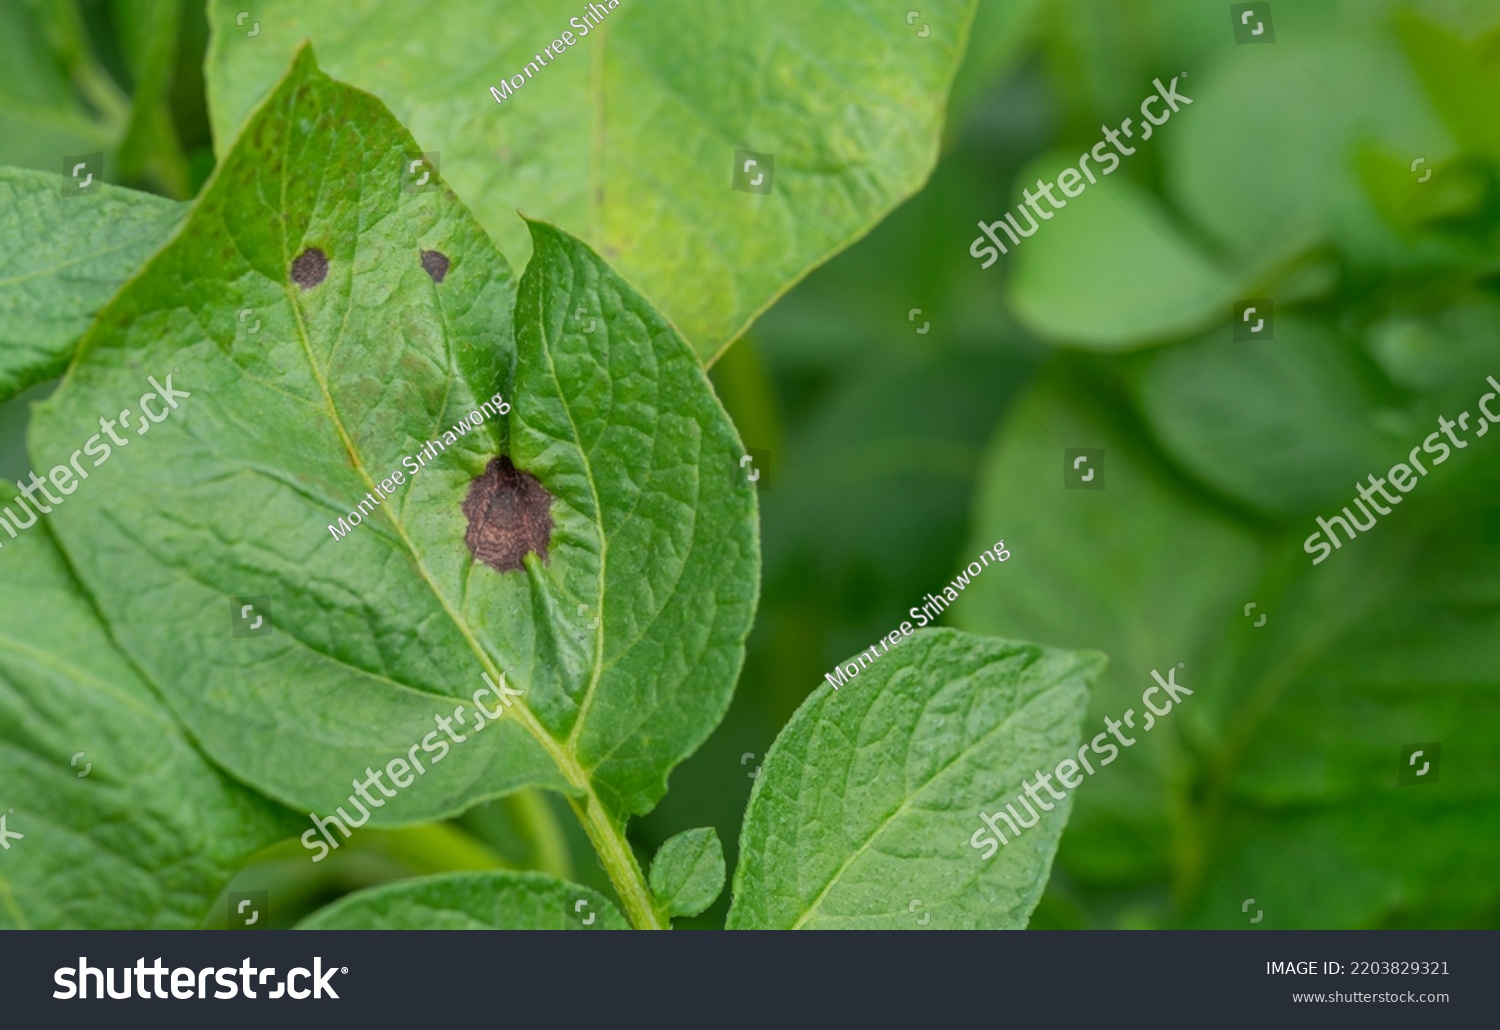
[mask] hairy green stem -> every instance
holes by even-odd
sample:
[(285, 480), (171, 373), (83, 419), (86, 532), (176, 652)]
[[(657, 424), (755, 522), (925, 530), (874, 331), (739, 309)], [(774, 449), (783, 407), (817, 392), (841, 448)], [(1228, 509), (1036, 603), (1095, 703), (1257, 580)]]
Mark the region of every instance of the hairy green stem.
[(584, 799), (569, 797), (570, 803), (594, 846), (602, 866), (608, 875), (625, 909), (626, 916), (636, 929), (668, 929), (658, 910), (640, 867), (622, 830), (617, 826), (591, 791)]

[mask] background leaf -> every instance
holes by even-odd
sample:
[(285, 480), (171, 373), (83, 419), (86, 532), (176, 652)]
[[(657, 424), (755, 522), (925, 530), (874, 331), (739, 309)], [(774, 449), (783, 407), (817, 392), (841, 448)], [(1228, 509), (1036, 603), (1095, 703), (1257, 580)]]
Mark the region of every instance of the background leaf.
[[(944, 630), (919, 631), (873, 661), (838, 692), (826, 683), (816, 690), (777, 738), (750, 798), (728, 923), (729, 928), (910, 928), (917, 924), (911, 902), (930, 912), (932, 928), (1023, 928), (1040, 895), (1072, 801), (1060, 800), (1041, 824), (985, 862), (969, 843), (982, 809), (1012, 799), (1035, 768), (1049, 769), (1076, 748), (1089, 682), (1103, 667), (1102, 655), (1071, 653)], [(988, 574), (1005, 577), (998, 564)]]
[[(273, 83), (299, 39), (311, 38), (331, 74), (381, 95), (427, 150), (441, 153), (443, 173), (512, 260), (524, 264), (530, 245), (513, 216), (517, 207), (570, 229), (602, 253), (679, 327), (703, 360), (710, 361), (795, 280), (858, 237), (922, 184), (936, 159), (945, 99), (973, 17), (974, 0), (934, 0), (920, 12), (929, 36), (904, 22), (906, 7), (842, 0), (812, 5), (793, 0), (664, 0), (620, 5), (559, 58), (547, 59), (499, 106), (487, 91), (518, 73), (582, 11), (572, 0), (545, 0), (507, 9), (503, 18), (481, 2), (390, 5), (368, 0), (331, 7), (272, 0), (255, 9), (263, 31), (253, 39), (235, 23), (237, 4), (222, 0), (209, 5), (214, 36), (206, 68), (218, 151), (226, 154), (248, 111)], [(774, 194), (764, 196), (731, 190), (736, 149), (775, 155)]]
[(31, 385), (59, 375), (72, 357), (74, 346), (100, 308), (184, 218), (186, 207), (148, 194), (105, 185), (98, 192), (69, 197), (61, 191), (66, 181), (56, 174), (0, 167), (0, 237), (15, 242), (0, 250), (0, 401), (8, 400)]
[[(15, 538), (0, 537), (0, 609), (7, 613), (0, 634), (0, 814), (7, 814), (7, 832), (25, 834), (0, 855), (0, 928), (192, 928), (244, 858), (292, 831), (294, 816), (227, 779), (199, 753), (125, 656), (119, 652), (44, 527), (37, 524)], [(7, 512), (25, 514), (12, 487), (0, 484), (0, 502)]]
[(650, 873), (651, 890), (664, 912), (671, 916), (695, 916), (710, 906), (724, 889), (725, 867), (722, 846), (714, 828), (701, 828), (683, 832), (669, 839), (657, 853), (653, 860)]
[(473, 930), (496, 929), (629, 929), (629, 925), (611, 903), (592, 890), (538, 873), (504, 872), (454, 874), (405, 881), (353, 893), (302, 921), (298, 929), (378, 930), (383, 929), (450, 929)]

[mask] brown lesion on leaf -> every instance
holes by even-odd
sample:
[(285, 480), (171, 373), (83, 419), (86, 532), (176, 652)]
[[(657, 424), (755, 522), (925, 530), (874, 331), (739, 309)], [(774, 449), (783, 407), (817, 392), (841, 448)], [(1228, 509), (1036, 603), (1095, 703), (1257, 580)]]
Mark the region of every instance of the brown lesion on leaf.
[(442, 283), (450, 267), (450, 259), (441, 252), (433, 250), (423, 250), (420, 255), (422, 267), (436, 283)]
[(328, 270), (328, 260), (326, 255), (320, 248), (312, 247), (304, 250), (291, 264), (291, 277), (304, 291), (320, 284), (326, 279)]
[(534, 551), (545, 562), (554, 525), (550, 512), (554, 498), (533, 475), (515, 468), (509, 457), (501, 456), (491, 460), (482, 475), (472, 481), (462, 509), (468, 521), (465, 541), (473, 556), (499, 572), (523, 569), (524, 554)]

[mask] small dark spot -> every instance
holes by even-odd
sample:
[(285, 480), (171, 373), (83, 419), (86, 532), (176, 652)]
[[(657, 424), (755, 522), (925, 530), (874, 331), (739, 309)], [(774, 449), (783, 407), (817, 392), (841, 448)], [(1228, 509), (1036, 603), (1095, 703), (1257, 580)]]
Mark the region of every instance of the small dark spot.
[(327, 278), (328, 262), (326, 255), (321, 249), (314, 247), (304, 250), (293, 262), (291, 268), (291, 277), (304, 291), (320, 284)]
[(442, 283), (450, 267), (450, 259), (442, 253), (434, 250), (422, 250), (421, 255), (421, 262), (424, 269), (436, 283)]
[(462, 509), (469, 523), (464, 540), (474, 556), (495, 570), (502, 572), (522, 569), (524, 554), (533, 551), (546, 561), (553, 523), (550, 511), (554, 498), (533, 475), (516, 469), (507, 456), (491, 459), (483, 475), (472, 481)]

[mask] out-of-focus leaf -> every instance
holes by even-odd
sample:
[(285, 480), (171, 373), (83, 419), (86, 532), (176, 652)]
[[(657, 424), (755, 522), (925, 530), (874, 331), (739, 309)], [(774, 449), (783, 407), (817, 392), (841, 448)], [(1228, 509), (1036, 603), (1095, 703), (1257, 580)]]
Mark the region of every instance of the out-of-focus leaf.
[[(982, 469), (970, 549), (1002, 537), (1013, 554), (1000, 577), (981, 576), (955, 606), (957, 625), (970, 631), (1044, 640), (1058, 647), (1099, 648), (1111, 657), (1088, 709), (1090, 726), (1121, 717), (1152, 683), (1150, 672), (1185, 663), (1181, 681), (1193, 687), (1224, 617), (1252, 594), (1261, 556), (1255, 537), (1206, 503), (1167, 470), (1117, 402), (1098, 384), (1073, 383), (1053, 373), (1037, 384), (1000, 427)], [(1176, 738), (1203, 699), (1196, 699), (1091, 781), (1081, 793), (1059, 856), (1060, 865), (1089, 882), (1108, 883), (1166, 874), (1171, 865)], [(1088, 461), (1103, 489), (1065, 488), (1068, 450), (1102, 450)]]
[(710, 827), (688, 830), (674, 836), (663, 844), (653, 860), (650, 875), (651, 890), (662, 910), (669, 916), (696, 916), (713, 904), (723, 889), (726, 871), (722, 845), (715, 830)]
[[(13, 539), (0, 533), (0, 811), (8, 834), (23, 834), (0, 853), (0, 928), (192, 928), (244, 858), (293, 831), (293, 815), (240, 787), (209, 764), (116, 647), (43, 525), (34, 525)], [(0, 503), (11, 517), (32, 514), (9, 485), (0, 484)]]
[(1232, 343), (1228, 329), (1151, 355), (1136, 383), (1141, 410), (1168, 452), (1203, 482), (1257, 511), (1280, 517), (1309, 511), (1335, 497), (1347, 498), (1368, 472), (1387, 468), (1424, 435), (1400, 412), (1397, 400), (1355, 345), (1305, 317), (1285, 316), (1275, 319), (1272, 340)]
[(1455, 147), (1418, 88), (1409, 64), (1387, 32), (1346, 30), (1313, 36), (1296, 46), (1242, 46), (1233, 48), (1223, 60), (1191, 78), (1195, 117), (1176, 116), (1163, 130), (1168, 193), (1187, 215), (1225, 249), (1230, 259), (1247, 267), (1297, 254), (1332, 235), (1354, 259), (1371, 260), (1405, 256), (1403, 247), (1388, 237), (1373, 237), (1367, 225), (1378, 217), (1365, 197), (1352, 162), (1356, 143), (1374, 135), (1387, 147), (1437, 165), (1453, 155)]
[(1496, 124), (1495, 111), (1500, 105), (1500, 61), (1495, 60), (1496, 42), (1500, 40), (1500, 29), (1490, 34), (1489, 39), (1471, 42), (1456, 32), (1412, 10), (1404, 10), (1397, 22), (1406, 51), (1429, 96), (1449, 129), (1462, 145), (1500, 164), (1500, 125)]
[(183, 9), (182, 0), (113, 0), (114, 20), (120, 31), (122, 52), (134, 81), (129, 121), (118, 149), (121, 174), (129, 179), (149, 171), (173, 196), (184, 197), (190, 193), (185, 160), (166, 102), (177, 61), (177, 48)]
[[(1085, 188), (1078, 197), (1067, 200), (1055, 186), (1054, 195), (1067, 206), (1051, 212), (1043, 199), (1037, 206), (1052, 217), (1040, 223), (1034, 234), (1010, 249), (1014, 268), (1008, 283), (1010, 304), (1021, 324), (1058, 344), (1107, 351), (1127, 350), (1188, 333), (1222, 317), (1237, 293), (1232, 279), (1211, 262), (1166, 218), (1153, 198), (1118, 171)], [(1033, 164), (1018, 180), (1029, 188), (1038, 176), (1052, 180), (1078, 158), (1058, 151)], [(1199, 112), (1185, 107), (1157, 132), (1168, 135)], [(1004, 213), (997, 210), (985, 214), (987, 224)], [(1010, 247), (1009, 236), (997, 229), (1000, 239)]]
[(0, 4), (0, 164), (59, 172), (63, 156), (105, 150), (113, 134), (92, 118), (75, 93), (69, 79), (69, 68), (81, 58), (77, 42), (58, 30), (77, 18), (70, 10), (71, 4), (38, 5), (19, 2)]
[(594, 929), (629, 929), (628, 923), (614, 905), (593, 890), (539, 873), (498, 871), (478, 873), (462, 873), (407, 880), (350, 894), (301, 922), (299, 929), (381, 930)]
[[(982, 810), (1012, 802), (1036, 769), (1051, 769), (1075, 750), (1090, 683), (1104, 666), (1103, 655), (1067, 652), (942, 629), (919, 631), (869, 663), (839, 691), (821, 684), (783, 730), (768, 756), (747, 808), (729, 928), (1023, 928), (1041, 894), (1071, 803), (1071, 794), (1040, 815), (1043, 822), (984, 859), (974, 839)], [(998, 563), (986, 574), (1003, 579)]]
[[(573, 0), (545, 0), (507, 8), (503, 16), (476, 0), (435, 5), (367, 0), (337, 5), (268, 0), (255, 7), (262, 31), (252, 39), (235, 22), (239, 0), (218, 0), (209, 7), (214, 34), (206, 67), (217, 149), (225, 154), (248, 112), (273, 84), (298, 41), (310, 37), (331, 74), (380, 95), (428, 151), (440, 152), (443, 173), (512, 260), (523, 263), (531, 245), (513, 215), (518, 208), (571, 229), (612, 262), (678, 326), (704, 361), (710, 361), (794, 281), (863, 234), (922, 184), (936, 159), (948, 89), (966, 43), (975, 0), (932, 0), (908, 26), (905, 7), (841, 0), (813, 5), (797, 0), (670, 0), (608, 5), (604, 22), (589, 28)], [(734, 190), (738, 149), (773, 155), (769, 196)], [(565, 30), (576, 38), (560, 57), (533, 59)], [(518, 74), (524, 83), (497, 106), (489, 91)]]
[(7, 400), (32, 385), (60, 374), (72, 356), (74, 346), (97, 312), (129, 276), (134, 273), (182, 220), (187, 207), (147, 194), (106, 185), (96, 191), (71, 197), (62, 192), (67, 180), (46, 172), (0, 168), (0, 319), (0, 401)]

